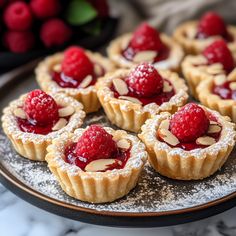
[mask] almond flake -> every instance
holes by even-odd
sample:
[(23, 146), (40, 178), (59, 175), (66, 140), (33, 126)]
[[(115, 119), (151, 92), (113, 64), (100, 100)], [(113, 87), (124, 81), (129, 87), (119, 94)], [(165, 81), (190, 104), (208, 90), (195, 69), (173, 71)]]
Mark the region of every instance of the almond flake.
[(153, 51), (142, 51), (138, 53), (134, 56), (133, 61), (138, 63), (141, 62), (147, 62), (154, 61), (154, 59), (157, 55), (157, 52)]
[(116, 78), (112, 80), (112, 82), (116, 90), (120, 95), (124, 95), (128, 94), (129, 91), (126, 83), (122, 79)]
[(55, 64), (53, 67), (53, 71), (57, 72), (61, 72), (61, 64)]
[(59, 130), (66, 126), (67, 122), (67, 120), (63, 118), (60, 118), (56, 124), (52, 127), (52, 130), (55, 131)]
[(68, 107), (64, 107), (58, 110), (59, 116), (60, 117), (64, 117), (71, 116), (75, 111), (75, 109), (71, 106), (66, 106)]
[(214, 63), (216, 64), (213, 64), (207, 68), (206, 72), (207, 70), (207, 74), (208, 73), (212, 75), (224, 73), (223, 67), (222, 64), (218, 63)]
[(205, 136), (197, 138), (196, 143), (200, 145), (209, 146), (214, 144), (215, 142), (216, 144), (216, 140), (213, 138), (209, 136)]
[(236, 82), (231, 82), (229, 86), (231, 90), (236, 90)]
[(141, 106), (142, 102), (136, 98), (128, 96), (119, 96), (119, 99), (127, 100), (128, 101), (139, 104), (140, 104)]
[(218, 85), (222, 85), (227, 79), (225, 75), (217, 75), (214, 80), (215, 84)]
[(85, 88), (91, 83), (92, 79), (93, 79), (91, 75), (87, 75), (80, 84), (79, 87), (81, 88)]
[(26, 115), (23, 109), (21, 108), (16, 108), (16, 110), (15, 108), (13, 112), (15, 116), (22, 119), (26, 119)]
[(159, 128), (162, 129), (167, 129), (168, 131), (170, 123), (170, 122), (171, 121), (167, 119), (165, 120), (164, 120), (160, 123)]
[(160, 138), (161, 138), (167, 143), (173, 146), (177, 146), (175, 145), (179, 144), (179, 141), (176, 136), (173, 135), (169, 130), (160, 128), (159, 130), (158, 128), (158, 134)]
[(196, 34), (197, 33), (196, 28), (193, 27), (189, 28), (187, 32), (186, 31), (188, 38), (193, 39), (195, 38)]
[(126, 139), (121, 139), (117, 142), (117, 146), (122, 149), (129, 149), (130, 147), (130, 142)]
[(230, 73), (228, 76), (228, 80), (231, 81), (235, 81), (236, 77), (236, 68), (234, 68)]
[(126, 38), (124, 38), (121, 43), (121, 49), (125, 50), (128, 46), (130, 42), (130, 38), (128, 37)]
[(221, 131), (221, 127), (218, 125), (209, 125), (208, 132), (209, 134), (213, 133), (217, 133)]
[(89, 172), (93, 172), (104, 171), (108, 168), (110, 167), (108, 166), (115, 164), (117, 161), (119, 165), (122, 165), (122, 162), (120, 161), (115, 160), (117, 159), (97, 159), (99, 160), (95, 160), (91, 162), (85, 167), (85, 171)]
[(98, 76), (102, 75), (103, 71), (102, 67), (100, 65), (96, 64), (94, 66), (94, 71), (97, 76)]
[(215, 121), (210, 120), (210, 125), (217, 125), (219, 124)]
[(163, 92), (168, 92), (172, 91), (172, 86), (166, 81), (164, 81), (163, 90)]

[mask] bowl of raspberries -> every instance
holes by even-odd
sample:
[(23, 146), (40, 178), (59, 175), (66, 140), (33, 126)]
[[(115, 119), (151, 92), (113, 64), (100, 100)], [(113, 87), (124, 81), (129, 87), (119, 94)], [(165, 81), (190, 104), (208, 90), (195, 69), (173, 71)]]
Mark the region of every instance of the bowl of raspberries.
[(109, 39), (114, 32), (114, 28), (117, 23), (117, 19), (109, 16), (109, 6), (106, 0), (0, 0), (0, 10), (1, 12), (0, 27), (1, 40), (0, 45), (0, 71), (5, 71), (23, 64), (35, 58), (63, 49), (70, 44), (76, 44), (88, 48), (95, 48), (101, 45)]

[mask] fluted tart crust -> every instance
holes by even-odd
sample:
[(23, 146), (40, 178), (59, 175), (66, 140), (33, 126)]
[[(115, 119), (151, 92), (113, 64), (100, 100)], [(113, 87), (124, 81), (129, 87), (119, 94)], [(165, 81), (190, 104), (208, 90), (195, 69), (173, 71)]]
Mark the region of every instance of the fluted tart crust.
[[(52, 78), (51, 73), (55, 70), (60, 71), (60, 64), (63, 58), (63, 53), (58, 53), (51, 56), (47, 57), (41, 62), (39, 64), (35, 70), (36, 79), (41, 89), (49, 93), (51, 92), (54, 93), (60, 92), (72, 97), (82, 103), (84, 107), (85, 113), (89, 113), (97, 111), (101, 106), (97, 97), (95, 86), (93, 85), (83, 88), (63, 88), (58, 85)], [(92, 62), (97, 63), (104, 68), (105, 72), (113, 71), (115, 68), (114, 64), (108, 59), (104, 57), (100, 54), (96, 53), (86, 50), (86, 54)], [(97, 77), (101, 77), (101, 69), (95, 65), (94, 69)]]
[(171, 114), (167, 113), (163, 113), (152, 118), (146, 121), (145, 125), (142, 126), (142, 131), (139, 136), (146, 146), (149, 156), (149, 162), (156, 171), (162, 175), (173, 179), (184, 180), (197, 180), (205, 178), (213, 174), (222, 167), (232, 150), (235, 144), (235, 139), (236, 133), (234, 129), (235, 125), (222, 116), (218, 112), (205, 108), (214, 115), (221, 126), (222, 126), (220, 138), (217, 142), (204, 148), (199, 148), (188, 151), (178, 147), (172, 147), (165, 142), (159, 141), (157, 137), (157, 131), (159, 128), (162, 121), (169, 119)]
[(145, 145), (139, 141), (137, 137), (128, 134), (124, 131), (120, 130), (115, 130), (105, 127), (105, 130), (112, 135), (114, 140), (118, 141), (122, 139), (126, 139), (131, 143), (130, 156), (124, 168), (118, 169), (108, 170), (104, 172), (93, 172), (81, 170), (78, 166), (67, 163), (64, 159), (65, 157), (64, 152), (66, 147), (80, 138), (84, 131), (84, 129), (78, 129), (72, 134), (67, 133), (59, 139), (54, 139), (52, 143), (48, 148), (48, 153), (45, 160), (48, 162), (48, 166), (51, 171), (56, 177), (64, 191), (70, 196), (83, 201), (97, 203), (111, 202), (124, 196), (132, 189), (136, 186), (139, 177), (147, 158), (147, 153), (145, 150)]
[(81, 126), (85, 117), (85, 112), (83, 111), (83, 107), (81, 103), (70, 97), (63, 94), (50, 94), (55, 100), (57, 104), (63, 108), (70, 107), (73, 111), (67, 123), (62, 122), (57, 124), (58, 126), (54, 131), (49, 133), (45, 135), (37, 134), (26, 132), (21, 131), (18, 125), (16, 117), (19, 107), (22, 107), (26, 98), (27, 94), (24, 94), (18, 99), (11, 102), (3, 111), (2, 122), (2, 126), (5, 133), (10, 140), (13, 146), (18, 153), (22, 156), (31, 160), (38, 161), (45, 161), (45, 157), (47, 152), (46, 148), (50, 145), (53, 139), (60, 136), (64, 133), (69, 132), (73, 132), (77, 128)]

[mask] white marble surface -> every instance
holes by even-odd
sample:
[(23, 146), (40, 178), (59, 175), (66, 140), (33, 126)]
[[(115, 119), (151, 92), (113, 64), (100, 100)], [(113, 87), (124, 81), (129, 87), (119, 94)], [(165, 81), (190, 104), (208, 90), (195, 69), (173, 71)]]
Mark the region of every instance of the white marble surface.
[(0, 236), (79, 236), (121, 236), (125, 235), (134, 236), (139, 236), (143, 235), (148, 236), (221, 236), (236, 236), (236, 208), (230, 210), (222, 214), (199, 221), (182, 225), (169, 227), (137, 229), (133, 228), (118, 228), (104, 227), (81, 223), (61, 217), (55, 215), (42, 210), (31, 205), (17, 197), (0, 185)]

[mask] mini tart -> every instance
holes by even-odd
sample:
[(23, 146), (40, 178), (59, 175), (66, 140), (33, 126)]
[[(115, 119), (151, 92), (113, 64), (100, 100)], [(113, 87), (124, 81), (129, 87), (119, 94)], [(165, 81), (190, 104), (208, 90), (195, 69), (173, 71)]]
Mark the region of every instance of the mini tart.
[(97, 203), (111, 202), (124, 196), (132, 189), (136, 186), (139, 177), (147, 158), (147, 153), (145, 150), (145, 145), (139, 141), (137, 137), (128, 134), (124, 131), (118, 130), (116, 131), (110, 128), (104, 128), (107, 132), (113, 135), (113, 139), (117, 141), (124, 139), (128, 140), (131, 144), (130, 152), (130, 156), (124, 168), (118, 169), (108, 170), (104, 172), (88, 172), (81, 170), (78, 166), (67, 163), (64, 159), (65, 157), (64, 153), (67, 146), (78, 140), (84, 131), (84, 129), (78, 129), (72, 134), (66, 134), (59, 139), (54, 139), (52, 143), (48, 148), (48, 153), (45, 160), (48, 162), (48, 167), (58, 180), (63, 190), (70, 196), (83, 201)]
[[(212, 91), (214, 85), (220, 85), (228, 81), (228, 82), (232, 81), (232, 87), (236, 85), (236, 70), (234, 69), (228, 76), (222, 75), (223, 76), (218, 76), (210, 77), (206, 80), (202, 81), (197, 88), (197, 91), (198, 97), (201, 103), (206, 106), (212, 109), (219, 111), (222, 115), (227, 116), (231, 118), (233, 122), (236, 122), (236, 100), (230, 99), (224, 99), (219, 96)], [(234, 87), (233, 90), (235, 90), (236, 88)]]
[(158, 71), (161, 76), (171, 82), (175, 90), (175, 95), (171, 97), (169, 101), (162, 103), (159, 107), (155, 102), (143, 106), (138, 99), (133, 99), (124, 95), (122, 99), (114, 97), (114, 92), (109, 88), (112, 84), (114, 79), (120, 79), (124, 78), (130, 73), (131, 69), (121, 69), (109, 74), (99, 80), (96, 86), (99, 99), (104, 109), (107, 116), (112, 123), (121, 128), (130, 131), (134, 132), (138, 132), (145, 121), (153, 115), (159, 113), (163, 111), (168, 111), (172, 113), (176, 111), (178, 107), (182, 106), (187, 102), (188, 96), (187, 91), (187, 87), (182, 79), (178, 77), (176, 73), (168, 71)]
[[(119, 67), (124, 68), (129, 68), (140, 63), (141, 62), (148, 62), (152, 63), (154, 59), (150, 59), (150, 55), (154, 55), (153, 58), (155, 57), (155, 51), (142, 51), (136, 54), (136, 55), (140, 53), (142, 54), (142, 55), (138, 61), (130, 61), (125, 58), (122, 54), (122, 51), (127, 48), (132, 36), (132, 33), (128, 33), (121, 36), (111, 42), (107, 50), (109, 58)], [(174, 71), (179, 71), (180, 67), (180, 64), (184, 56), (184, 53), (182, 49), (176, 42), (166, 35), (161, 33), (160, 37), (161, 39), (167, 46), (170, 50), (169, 58), (152, 64), (156, 67), (156, 69), (166, 69)]]
[(234, 129), (235, 125), (229, 122), (225, 117), (221, 116), (218, 112), (205, 108), (206, 109), (217, 118), (217, 122), (222, 126), (220, 137), (217, 142), (204, 148), (199, 148), (188, 151), (178, 147), (172, 147), (165, 142), (157, 140), (157, 132), (162, 122), (170, 118), (170, 113), (163, 113), (148, 120), (142, 127), (142, 132), (139, 136), (146, 146), (149, 156), (149, 162), (156, 171), (162, 175), (173, 179), (184, 180), (197, 180), (205, 178), (213, 174), (222, 167), (232, 150), (235, 144), (235, 139), (236, 133)]
[[(192, 94), (197, 100), (198, 98), (198, 94), (196, 91), (196, 89), (200, 82), (206, 79), (216, 76), (221, 77), (226, 75), (227, 74), (223, 67), (224, 66), (220, 63), (216, 63), (209, 65), (207, 65), (208, 63), (206, 58), (202, 55), (192, 56), (190, 55), (185, 57), (184, 61), (182, 63), (182, 72), (190, 88)], [(232, 71), (230, 74), (235, 72)]]
[[(58, 85), (52, 78), (51, 73), (54, 71), (60, 72), (61, 68), (60, 69), (60, 64), (63, 58), (63, 53), (58, 53), (44, 59), (37, 67), (35, 71), (36, 75), (36, 80), (43, 91), (50, 93), (50, 92), (54, 93), (60, 92), (70, 96), (82, 103), (84, 107), (85, 113), (89, 113), (97, 111), (101, 106), (97, 97), (96, 91), (94, 85), (86, 86), (87, 77), (80, 83), (84, 83), (85, 88), (63, 88)], [(87, 56), (91, 59), (92, 62), (97, 63), (104, 68), (105, 72), (111, 71), (115, 69), (114, 64), (107, 59), (102, 56), (98, 53), (93, 53), (89, 51), (86, 51)], [(100, 77), (102, 73), (98, 66), (95, 66), (95, 73)]]
[[(199, 39), (195, 38), (197, 31), (197, 29), (198, 21), (192, 21), (182, 24), (178, 27), (177, 28), (174, 33), (173, 36), (178, 43), (182, 46), (187, 54), (198, 54), (202, 52), (205, 48), (211, 44), (217, 39), (222, 39), (222, 37), (220, 36), (212, 36), (205, 39)], [(236, 51), (236, 46), (235, 42), (236, 34), (236, 27), (235, 27), (231, 25), (227, 25), (227, 30), (233, 38), (232, 42), (228, 42), (227, 44), (230, 50), (234, 52)]]
[[(22, 107), (27, 95), (28, 94), (24, 94), (18, 99), (11, 102), (8, 107), (3, 110), (2, 122), (2, 126), (5, 133), (10, 140), (14, 147), (17, 152), (22, 156), (35, 161), (45, 161), (45, 157), (47, 152), (46, 149), (49, 144), (51, 144), (52, 140), (66, 132), (73, 132), (77, 128), (81, 126), (85, 117), (85, 112), (82, 110), (83, 108), (82, 104), (72, 98), (67, 96), (63, 94), (50, 94), (55, 100), (57, 104), (63, 108), (67, 108), (69, 107), (74, 109), (73, 115), (71, 114), (68, 122), (63, 124), (59, 124), (55, 131), (51, 132), (46, 135), (37, 134), (26, 132), (21, 131), (17, 123), (16, 116), (21, 118), (18, 111), (19, 107)], [(62, 117), (58, 120), (63, 119)]]

